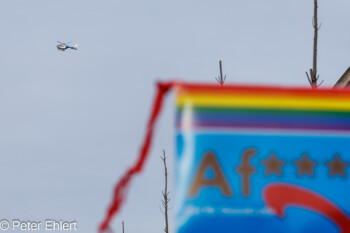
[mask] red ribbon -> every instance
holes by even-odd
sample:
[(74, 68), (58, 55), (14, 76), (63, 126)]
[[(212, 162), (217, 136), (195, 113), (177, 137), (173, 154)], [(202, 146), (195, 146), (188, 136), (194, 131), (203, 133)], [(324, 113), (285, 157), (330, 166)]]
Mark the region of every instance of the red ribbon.
[(109, 226), (112, 219), (115, 214), (117, 214), (125, 200), (126, 195), (126, 191), (128, 187), (133, 176), (142, 171), (143, 166), (148, 155), (149, 150), (151, 145), (153, 135), (154, 125), (155, 124), (159, 114), (162, 107), (164, 97), (167, 92), (174, 86), (174, 82), (168, 82), (166, 83), (157, 83), (157, 94), (154, 101), (152, 110), (150, 118), (147, 126), (146, 133), (142, 146), (140, 149), (139, 156), (137, 162), (131, 167), (128, 170), (122, 177), (119, 181), (115, 187), (112, 201), (109, 206), (105, 217), (99, 227), (99, 232), (113, 232)]
[(311, 210), (320, 214), (324, 216), (336, 224), (339, 229), (341, 233), (350, 233), (350, 220), (346, 214), (335, 204), (329, 200), (319, 194), (307, 189), (298, 186), (287, 184), (278, 183), (268, 185), (264, 190), (264, 198), (267, 206), (274, 210), (279, 217), (284, 217), (284, 213), (285, 209), (289, 206), (296, 206)]

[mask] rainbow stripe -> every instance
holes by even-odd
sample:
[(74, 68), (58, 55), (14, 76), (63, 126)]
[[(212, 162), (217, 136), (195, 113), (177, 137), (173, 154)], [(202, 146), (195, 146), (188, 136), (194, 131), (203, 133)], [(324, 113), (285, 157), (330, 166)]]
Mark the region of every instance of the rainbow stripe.
[(176, 87), (177, 93), (177, 104), (176, 125), (178, 129), (195, 128), (228, 128), (251, 129), (288, 130), (300, 130), (350, 132), (350, 89), (323, 89), (297, 88), (263, 87), (241, 86), (228, 86), (181, 84)]

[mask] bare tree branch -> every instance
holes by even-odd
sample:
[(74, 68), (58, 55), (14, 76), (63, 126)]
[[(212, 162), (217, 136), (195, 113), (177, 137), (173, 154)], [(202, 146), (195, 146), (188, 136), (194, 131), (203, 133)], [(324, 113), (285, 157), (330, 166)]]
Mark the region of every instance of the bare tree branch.
[(216, 77), (215, 76), (216, 81), (218, 81), (222, 87), (222, 85), (223, 85), (226, 79), (226, 74), (223, 78), (222, 69), (222, 62), (220, 59), (219, 64), (220, 72), (220, 76)]
[(307, 77), (310, 84), (311, 85), (312, 85), (312, 81), (311, 80), (308, 73), (306, 72), (305, 72)]
[(317, 84), (318, 79), (317, 68), (317, 55), (318, 35), (318, 31), (321, 27), (321, 24), (319, 27), (318, 22), (318, 15), (317, 17), (318, 9), (318, 4), (317, 0), (314, 0), (314, 15), (312, 21), (312, 25), (314, 29), (314, 36), (313, 55), (313, 67), (314, 68), (310, 69), (310, 75), (307, 73), (306, 72), (308, 80), (312, 88), (316, 88), (320, 85)]
[(323, 79), (317, 86), (318, 87), (322, 85), (324, 81)]
[(168, 197), (169, 191), (168, 193), (167, 186), (167, 177), (168, 175), (166, 161), (166, 157), (165, 150), (163, 150), (163, 155), (161, 158), (163, 162), (164, 166), (165, 185), (164, 191), (162, 191), (163, 200), (161, 200), (161, 202), (164, 208), (164, 211), (161, 210), (165, 217), (165, 225), (164, 232), (167, 233), (168, 233), (168, 204), (170, 200)]

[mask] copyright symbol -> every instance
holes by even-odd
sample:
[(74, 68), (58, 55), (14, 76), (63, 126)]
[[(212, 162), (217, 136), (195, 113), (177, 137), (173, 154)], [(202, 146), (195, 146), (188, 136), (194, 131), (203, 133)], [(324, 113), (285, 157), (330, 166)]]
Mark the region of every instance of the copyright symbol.
[(5, 231), (9, 229), (9, 222), (5, 219), (4, 219), (0, 221), (0, 230), (1, 230)]

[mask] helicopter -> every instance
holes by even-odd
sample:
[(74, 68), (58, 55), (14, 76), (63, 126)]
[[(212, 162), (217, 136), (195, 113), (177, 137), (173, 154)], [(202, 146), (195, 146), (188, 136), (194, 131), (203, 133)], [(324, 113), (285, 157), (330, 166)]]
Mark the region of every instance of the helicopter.
[(69, 48), (70, 49), (77, 50), (78, 46), (78, 45), (71, 46), (67, 45), (72, 42), (65, 43), (58, 41), (56, 41), (60, 44), (57, 45), (57, 49), (60, 51), (64, 51)]

